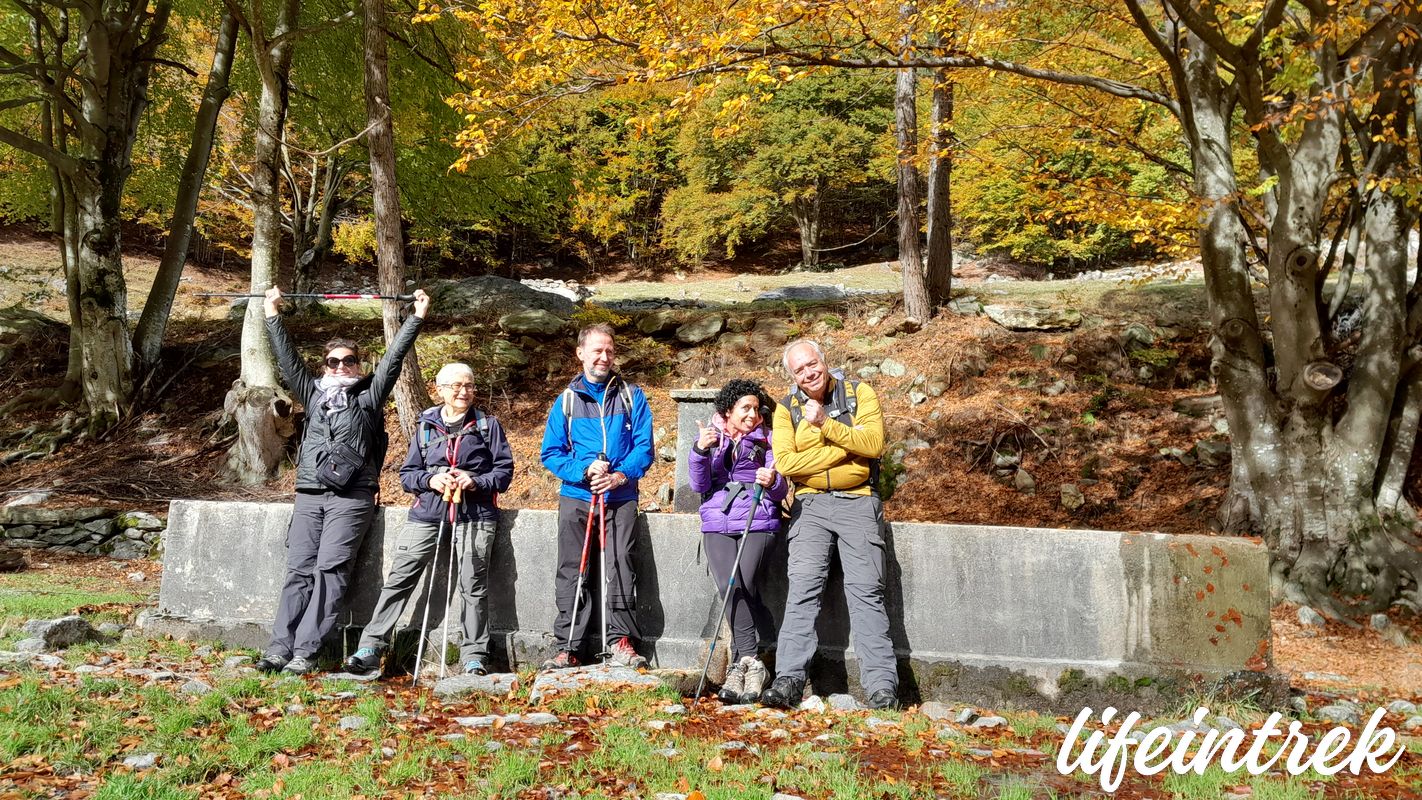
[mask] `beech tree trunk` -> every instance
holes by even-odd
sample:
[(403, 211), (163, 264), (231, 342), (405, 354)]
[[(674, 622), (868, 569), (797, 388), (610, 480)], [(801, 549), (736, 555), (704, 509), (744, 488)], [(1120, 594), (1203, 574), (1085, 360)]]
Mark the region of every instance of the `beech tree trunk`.
[(157, 365), (162, 342), (178, 285), (188, 254), (196, 211), (211, 154), (219, 113), (230, 92), (229, 82), (239, 30), (238, 20), (232, 13), (224, 15), (219, 25), (217, 42), (204, 94), (195, 120), (192, 138), (179, 184), (165, 249), (152, 287), (134, 335), (135, 348), (140, 364), (147, 370)]
[[(392, 116), (389, 104), (387, 61), (384, 27), (384, 0), (364, 0), (365, 96), (369, 131), (367, 135), (375, 215), (380, 289), (383, 294), (394, 295), (404, 293), (405, 269), (399, 193), (395, 165)], [(394, 393), (401, 425), (408, 437), (414, 437), (419, 415), (431, 402), (420, 374), (416, 353), (413, 347), (404, 360)], [(388, 300), (383, 302), (382, 317), (387, 344), (393, 340), (403, 322), (400, 303)]]
[[(917, 153), (916, 70), (911, 68), (897, 70), (894, 110), (898, 168), (897, 192), (898, 200), (898, 249), (901, 266), (906, 318), (926, 322), (932, 309), (923, 268), (918, 209), (920, 198)], [(901, 55), (908, 59), (913, 48), (912, 39), (906, 35), (902, 45)], [(905, 4), (901, 9), (901, 17), (911, 17), (915, 12), (913, 4)]]
[[(1232, 490), (1222, 512), (1229, 527), (1260, 533), (1271, 548), (1274, 593), (1340, 617), (1383, 609), (1402, 592), (1417, 593), (1422, 574), (1422, 542), (1416, 534), (1417, 515), (1403, 498), (1403, 484), (1417, 436), (1422, 390), (1422, 294), (1408, 279), (1407, 235), (1417, 226), (1418, 212), (1386, 188), (1418, 168), (1406, 143), (1416, 141), (1418, 120), (1411, 108), (1410, 88), (1400, 89), (1386, 78), (1417, 60), (1416, 49), (1384, 36), (1367, 43), (1370, 74), (1353, 72), (1326, 36), (1315, 50), (1316, 82), (1298, 101), (1315, 104), (1286, 141), (1271, 120), (1278, 112), (1264, 101), (1262, 62), (1238, 51), (1216, 52), (1217, 36), (1173, 29), (1168, 24), (1155, 43), (1172, 67), (1202, 212), (1200, 246), (1212, 327), (1213, 368), (1231, 432)], [(1360, 240), (1366, 287), (1358, 326), (1340, 331), (1334, 327), (1342, 299), (1322, 295), (1320, 246), (1339, 160), (1346, 162), (1361, 214), (1344, 214), (1333, 239)], [(1232, 115), (1237, 107), (1250, 129), (1260, 169), (1275, 181), (1260, 204), (1269, 223), (1264, 247), (1268, 285), (1268, 330), (1256, 310), (1248, 257), (1252, 245), (1238, 205), (1245, 196), (1235, 170)], [(1363, 125), (1351, 129), (1339, 105), (1328, 101), (1345, 84), (1367, 79), (1380, 88)], [(1142, 6), (1132, 5), (1132, 14), (1144, 21)]]
[[(280, 140), (286, 122), (293, 39), (285, 35), (294, 30), (300, 15), (301, 0), (282, 0), (274, 27), (269, 35), (259, 27), (263, 21), (252, 17), (250, 34), (261, 84), (253, 168), (253, 235), (249, 292), (261, 293), (276, 284), (282, 231), (279, 185), (281, 165)], [(228, 454), (225, 470), (228, 478), (246, 484), (264, 483), (277, 475), (286, 436), (282, 436), (283, 417), (291, 411), (279, 386), (273, 353), (266, 334), (262, 301), (254, 300), (247, 304), (241, 340), (241, 377), (235, 382), (227, 400), (228, 415), (237, 422), (238, 439)]]
[(818, 266), (820, 262), (819, 252), (820, 232), (820, 191), (815, 191), (808, 197), (797, 197), (790, 203), (790, 209), (799, 231), (802, 250), (802, 262), (805, 267), (812, 269)]
[(932, 149), (930, 160), (926, 209), (927, 242), (926, 265), (926, 278), (929, 300), (934, 309), (946, 305), (951, 298), (952, 265), (952, 216), (950, 198), (952, 155), (950, 149), (952, 144), (951, 125), (953, 110), (953, 85), (948, 79), (947, 70), (941, 70), (934, 81), (931, 99), (931, 125), (930, 138)]

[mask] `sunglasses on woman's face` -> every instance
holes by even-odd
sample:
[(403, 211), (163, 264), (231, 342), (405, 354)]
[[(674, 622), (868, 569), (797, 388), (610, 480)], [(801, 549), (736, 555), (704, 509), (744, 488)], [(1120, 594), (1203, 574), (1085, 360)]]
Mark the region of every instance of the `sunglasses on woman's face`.
[(326, 367), (333, 370), (344, 364), (348, 368), (354, 367), (360, 363), (358, 357), (354, 355), (347, 355), (341, 358), (337, 358), (333, 356), (328, 356), (325, 360)]

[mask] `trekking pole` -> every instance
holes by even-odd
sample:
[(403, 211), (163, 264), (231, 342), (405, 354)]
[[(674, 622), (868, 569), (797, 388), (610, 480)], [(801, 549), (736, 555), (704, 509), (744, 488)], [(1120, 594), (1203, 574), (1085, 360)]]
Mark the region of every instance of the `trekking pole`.
[(441, 497), (446, 505), (446, 512), (441, 521), (437, 535), (434, 559), (430, 564), (426, 576), (426, 592), (423, 616), (418, 644), (412, 687), (418, 687), (427, 631), (436, 564), (438, 560), (439, 546), (444, 534), (445, 526), (452, 516), (449, 511), (452, 499), (452, 489), (447, 485)]
[(442, 619), (442, 641), (440, 663), (440, 679), (446, 678), (449, 631), (449, 612), (454, 592), (454, 566), (459, 548), (459, 525), (457, 521), (457, 511), (461, 505), (462, 489), (457, 486), (453, 489), (448, 515), (451, 529), (451, 546), (447, 565), (446, 588), (447, 594)]
[(600, 538), (600, 546), (602, 585), (602, 609), (601, 630), (602, 650), (599, 655), (600, 659), (608, 657), (610, 653), (608, 645), (608, 618), (610, 607), (608, 594), (609, 579), (607, 573), (607, 537), (605, 507), (606, 501), (606, 492), (598, 494), (598, 503)]
[(584, 584), (590, 548), (593, 519), (597, 496), (593, 494), (588, 511), (584, 541), (580, 558), (578, 576), (575, 586), (575, 590), (567, 640), (568, 652), (573, 651), (573, 633), (575, 628), (577, 612)]
[(695, 694), (692, 700), (693, 707), (699, 701), (719, 637), (720, 630), (727, 613), (729, 600), (735, 588), (739, 565), (745, 544), (750, 534), (756, 511), (761, 500), (764, 487), (758, 483), (753, 494), (752, 501), (745, 529), (737, 548), (722, 605), (721, 611), (714, 628), (708, 653)]
[[(392, 300), (408, 302), (415, 300), (414, 294), (404, 295), (395, 295), (352, 293), (283, 293), (281, 298), (301, 298), (335, 300)], [(195, 293), (193, 297), (232, 298), (265, 298), (265, 293)]]

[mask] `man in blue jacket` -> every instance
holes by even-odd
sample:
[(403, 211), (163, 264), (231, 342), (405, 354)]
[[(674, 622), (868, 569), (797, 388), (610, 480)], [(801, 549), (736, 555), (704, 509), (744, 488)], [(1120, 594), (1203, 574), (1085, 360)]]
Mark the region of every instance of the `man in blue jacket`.
[[(631, 558), (638, 501), (638, 482), (653, 462), (653, 427), (651, 414), (644, 392), (615, 373), (616, 349), (612, 327), (597, 323), (580, 331), (576, 353), (583, 371), (555, 401), (549, 413), (541, 450), (542, 464), (562, 481), (559, 505), (559, 563), (555, 579), (557, 616), (553, 627), (558, 653), (543, 665), (545, 669), (576, 667), (590, 639), (588, 630), (593, 604), (602, 598), (608, 633), (608, 652), (604, 654), (615, 663), (636, 668), (647, 664), (635, 649), (635, 578)], [(593, 520), (583, 597), (577, 604), (577, 619), (573, 620), (573, 607), (589, 514), (599, 515), (592, 501), (600, 494), (605, 500), (606, 552), (599, 553), (598, 519)], [(605, 573), (594, 579), (592, 565), (604, 564)], [(602, 597), (594, 587), (602, 585)]]

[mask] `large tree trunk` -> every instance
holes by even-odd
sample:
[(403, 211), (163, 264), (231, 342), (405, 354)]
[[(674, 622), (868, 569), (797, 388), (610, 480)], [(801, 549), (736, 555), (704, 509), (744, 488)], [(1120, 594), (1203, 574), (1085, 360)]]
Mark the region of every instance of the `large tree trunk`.
[[(1354, 136), (1366, 167), (1356, 171), (1362, 215), (1344, 215), (1359, 224), (1367, 286), (1361, 324), (1335, 341), (1327, 327), (1330, 305), (1319, 294), (1319, 252), (1324, 216), (1347, 128), (1339, 107), (1325, 101), (1302, 121), (1292, 142), (1286, 143), (1268, 123), (1269, 108), (1245, 71), (1235, 87), (1226, 87), (1218, 59), (1205, 40), (1189, 35), (1176, 77), (1202, 214), (1200, 245), (1213, 331), (1214, 367), (1232, 437), (1232, 481), (1224, 512), (1264, 536), (1271, 552), (1274, 593), (1339, 616), (1385, 608), (1402, 587), (1422, 578), (1422, 544), (1412, 532), (1416, 517), (1401, 498), (1402, 481), (1416, 441), (1422, 386), (1421, 308), (1416, 286), (1408, 293), (1406, 239), (1418, 215), (1384, 187), (1410, 169), (1404, 146), (1410, 114), (1388, 113), (1407, 104), (1400, 91), (1391, 106), (1383, 91), (1368, 125), (1401, 125), (1403, 134), (1383, 136), (1376, 128)], [(1246, 256), (1251, 245), (1236, 204), (1244, 201), (1234, 168), (1230, 114), (1239, 98), (1254, 137), (1260, 168), (1276, 181), (1261, 205), (1270, 213), (1266, 244), (1270, 331), (1266, 338), (1258, 315)], [(1336, 53), (1325, 42), (1316, 55), (1324, 95), (1343, 82)], [(1382, 73), (1400, 66), (1383, 62), (1375, 83), (1386, 86)], [(1361, 599), (1349, 608), (1333, 592)]]
[(196, 117), (191, 141), (178, 188), (168, 237), (156, 277), (135, 332), (135, 350), (142, 368), (151, 369), (157, 364), (162, 342), (178, 285), (186, 261), (193, 230), (193, 224), (212, 149), (219, 113), (230, 92), (229, 82), (239, 29), (238, 19), (228, 12), (220, 22), (217, 41), (207, 83)]
[[(393, 122), (389, 102), (387, 63), (384, 27), (384, 0), (364, 0), (365, 96), (369, 131), (367, 135), (375, 215), (380, 287), (382, 294), (397, 295), (404, 292), (405, 271), (399, 195), (393, 144)], [(419, 414), (431, 403), (418, 367), (416, 354), (413, 347), (404, 360), (394, 392), (401, 425), (408, 437), (414, 437)], [(393, 340), (402, 323), (401, 308), (397, 301), (383, 301), (382, 319), (387, 343)]]
[(83, 394), (89, 411), (88, 430), (94, 434), (111, 428), (125, 413), (133, 390), (131, 345), (127, 317), (127, 300), (121, 253), (121, 205), (125, 185), (131, 170), (131, 154), (141, 118), (148, 103), (147, 86), (157, 48), (165, 37), (172, 0), (159, 0), (150, 12), (133, 14), (100, 6), (80, 7), (84, 18), (79, 47), (85, 55), (80, 64), (82, 116), (86, 124), (78, 138), (80, 167), (72, 177), (77, 226), (74, 236), (81, 324), (76, 332), (81, 341)]
[[(919, 216), (919, 174), (917, 160), (916, 70), (910, 68), (897, 70), (897, 76), (894, 106), (898, 169), (898, 248), (902, 274), (906, 318), (925, 322), (931, 315), (932, 306), (929, 298), (921, 254)], [(911, 55), (912, 39), (906, 34), (901, 54), (906, 58)], [(913, 4), (901, 6), (901, 16), (906, 18), (916, 13)]]
[[(83, 393), (89, 412), (88, 428), (91, 433), (106, 431), (121, 419), (132, 391), (131, 352), (126, 313), (126, 290), (121, 259), (120, 216), (121, 186), (104, 170), (92, 179), (83, 178), (75, 182), (78, 297), (81, 321), (77, 333), (80, 339), (83, 364)], [(109, 169), (119, 168), (110, 161)]]
[(809, 196), (796, 197), (790, 204), (790, 209), (799, 231), (802, 250), (802, 264), (807, 268), (813, 269), (819, 265), (820, 217), (820, 193), (817, 189)]
[(942, 70), (934, 82), (931, 99), (931, 125), (930, 138), (932, 149), (929, 169), (926, 214), (927, 233), (926, 278), (929, 301), (936, 308), (946, 305), (951, 298), (952, 265), (952, 216), (950, 198), (952, 155), (951, 150), (951, 123), (953, 111), (953, 84), (949, 81), (947, 70)]
[[(281, 164), (280, 141), (287, 117), (292, 40), (289, 36), (273, 46), (270, 42), (294, 29), (300, 14), (300, 0), (282, 0), (274, 30), (269, 35), (255, 27), (250, 31), (261, 83), (253, 169), (253, 238), (249, 292), (260, 294), (276, 284), (282, 231), (279, 186)], [(276, 475), (283, 447), (282, 416), (290, 411), (279, 388), (273, 352), (266, 334), (262, 302), (248, 302), (241, 339), (241, 377), (233, 386), (226, 405), (238, 428), (238, 439), (229, 453), (225, 472), (230, 479), (249, 484), (267, 481)], [(260, 18), (253, 18), (252, 25), (260, 25)]]

